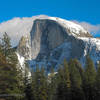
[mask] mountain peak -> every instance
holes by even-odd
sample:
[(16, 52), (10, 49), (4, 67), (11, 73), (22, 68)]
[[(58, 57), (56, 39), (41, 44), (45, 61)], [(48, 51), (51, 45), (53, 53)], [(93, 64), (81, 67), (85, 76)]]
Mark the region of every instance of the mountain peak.
[[(27, 41), (27, 38), (21, 39), (21, 41), (18, 46), (18, 53), (27, 60), (28, 60), (30, 66), (35, 66), (38, 64), (40, 65), (38, 66), (43, 66), (46, 68), (50, 68), (50, 66), (54, 66), (56, 69), (62, 63), (63, 59), (65, 59), (69, 60), (75, 58), (76, 58), (81, 61), (82, 64), (86, 63), (85, 62), (85, 58), (88, 53), (91, 55), (92, 59), (97, 59), (93, 61), (96, 63), (99, 59), (100, 57), (99, 57), (97, 49), (99, 50), (98, 46), (99, 46), (98, 42), (100, 41), (98, 40), (93, 39), (91, 35), (85, 29), (79, 25), (74, 23), (60, 18), (55, 17), (51, 17), (45, 16), (47, 17), (41, 16), (39, 16), (34, 19), (32, 27), (30, 33), (29, 37), (30, 35), (29, 41)], [(95, 52), (96, 55), (97, 53), (96, 57), (93, 56)], [(92, 46), (92, 41), (94, 41)], [(98, 60), (97, 58), (98, 56)]]
[[(55, 21), (67, 29), (72, 35), (77, 36), (89, 36), (90, 38), (91, 34), (90, 34), (81, 26), (77, 24), (76, 24), (73, 22), (63, 19), (56, 17), (52, 17), (44, 15), (37, 15), (39, 16), (27, 17), (22, 17), (24, 18), (17, 17), (5, 22), (1, 23), (0, 26), (0, 36), (2, 36), (4, 32), (7, 32), (10, 37), (11, 37), (13, 42), (12, 41), (12, 45), (17, 45), (21, 37), (27, 34), (31, 34), (30, 33), (32, 26), (33, 25), (35, 20), (38, 19), (42, 20), (45, 19), (51, 20)], [(82, 34), (79, 33), (84, 33), (84, 35)]]

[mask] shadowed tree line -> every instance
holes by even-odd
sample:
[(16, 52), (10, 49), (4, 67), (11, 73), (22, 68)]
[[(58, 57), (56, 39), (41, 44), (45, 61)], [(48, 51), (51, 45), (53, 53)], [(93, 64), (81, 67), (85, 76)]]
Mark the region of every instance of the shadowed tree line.
[(41, 67), (41, 70), (37, 65), (36, 70), (31, 70), (31, 74), (32, 73), (30, 77), (28, 76), (28, 72), (27, 67), (28, 69), (28, 65), (26, 62), (25, 66), (24, 73), (22, 71), (18, 62), (17, 56), (15, 52), (15, 49), (11, 47), (10, 40), (10, 39), (6, 32), (3, 36), (3, 37), (0, 44), (0, 100), (100, 100), (100, 64), (99, 62), (96, 70), (93, 62), (89, 56), (88, 54), (86, 58), (86, 63), (84, 67), (83, 67), (77, 59), (71, 59), (68, 63), (64, 58), (63, 64), (59, 66), (59, 68), (56, 73), (53, 68), (52, 66), (49, 74), (47, 76), (47, 74), (44, 67)]

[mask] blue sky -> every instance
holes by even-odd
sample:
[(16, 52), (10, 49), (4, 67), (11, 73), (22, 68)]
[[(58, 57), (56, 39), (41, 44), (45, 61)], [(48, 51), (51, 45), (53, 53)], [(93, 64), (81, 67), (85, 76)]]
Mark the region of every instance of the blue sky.
[(37, 15), (43, 14), (51, 16), (55, 16), (70, 20), (75, 20), (81, 22), (87, 22), (93, 25), (97, 25), (97, 27), (99, 23), (100, 25), (100, 0), (0, 0), (0, 23), (7, 20), (12, 19), (14, 17), (29, 17)]

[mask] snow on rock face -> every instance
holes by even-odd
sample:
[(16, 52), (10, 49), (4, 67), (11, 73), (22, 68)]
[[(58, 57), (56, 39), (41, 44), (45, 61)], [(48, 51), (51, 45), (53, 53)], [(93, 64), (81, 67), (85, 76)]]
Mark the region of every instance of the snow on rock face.
[[(31, 74), (30, 69), (26, 68), (25, 67), (25, 58), (17, 53), (16, 53), (18, 57), (19, 65), (20, 63), (20, 68), (22, 71), (23, 75), (27, 74), (26, 73), (25, 70), (28, 72), (27, 75), (30, 79)], [(19, 67), (19, 66), (18, 65), (18, 67)]]
[(70, 34), (71, 35), (77, 36), (86, 37), (87, 36), (88, 37), (92, 37), (92, 35), (81, 26), (75, 23), (61, 18), (56, 17), (52, 17), (41, 15), (43, 16), (39, 15), (41, 16), (37, 16), (35, 20), (37, 19), (44, 20), (42, 19), (47, 19), (55, 21), (61, 25), (65, 28), (67, 29), (67, 30)]
[(38, 64), (39, 68), (44, 67), (45, 67), (45, 69), (49, 72), (51, 67), (53, 66), (55, 69), (55, 70), (58, 69), (58, 66), (63, 63), (61, 62), (65, 59), (63, 58), (69, 59), (70, 55), (71, 51), (70, 53), (71, 49), (71, 43), (70, 42), (68, 43), (66, 42), (62, 44), (54, 49), (50, 51), (49, 51), (48, 55), (43, 55), (43, 58), (41, 55), (43, 54), (39, 54), (37, 58), (36, 59), (28, 60), (29, 65), (30, 67), (35, 69), (37, 66)]
[(25, 60), (23, 56), (20, 56), (17, 52), (18, 60), (22, 68), (24, 69), (24, 66)]
[(81, 37), (79, 39), (83, 40), (85, 45), (84, 53), (83, 58), (84, 61), (84, 57), (88, 54), (90, 55), (95, 64), (97, 64), (98, 61), (100, 61), (100, 39), (95, 38), (91, 38)]
[(76, 36), (80, 36), (81, 34), (81, 32), (85, 34), (88, 34), (88, 32), (82, 27), (81, 26), (70, 21), (59, 18), (55, 17), (50, 17), (50, 19), (54, 20), (61, 24), (63, 26), (68, 30), (69, 30), (70, 33), (75, 36), (76, 34)]

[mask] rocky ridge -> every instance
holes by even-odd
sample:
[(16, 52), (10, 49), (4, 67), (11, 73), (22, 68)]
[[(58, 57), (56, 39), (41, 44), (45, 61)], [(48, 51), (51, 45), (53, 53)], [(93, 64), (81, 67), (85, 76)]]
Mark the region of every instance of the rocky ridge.
[(32, 28), (29, 35), (25, 38), (26, 37), (22, 37), (21, 41), (19, 43), (18, 47), (17, 52), (20, 57), (19, 60), (20, 60), (23, 56), (24, 60), (28, 61), (29, 64), (31, 68), (35, 67), (38, 63), (39, 67), (40, 67), (44, 66), (48, 71), (52, 65), (56, 70), (58, 67), (66, 57), (67, 61), (68, 60), (72, 58), (76, 58), (81, 61), (81, 62), (84, 66), (85, 60), (85, 58), (87, 54), (91, 54), (90, 55), (96, 65), (99, 60), (100, 60), (100, 39), (93, 38), (89, 32), (87, 31), (82, 27), (81, 26), (74, 23), (60, 18), (52, 17), (44, 17), (42, 18), (38, 18), (34, 20)]

